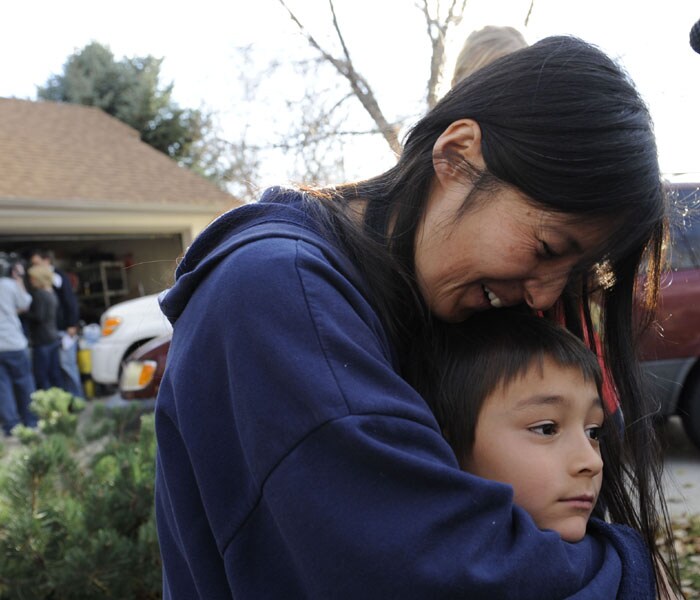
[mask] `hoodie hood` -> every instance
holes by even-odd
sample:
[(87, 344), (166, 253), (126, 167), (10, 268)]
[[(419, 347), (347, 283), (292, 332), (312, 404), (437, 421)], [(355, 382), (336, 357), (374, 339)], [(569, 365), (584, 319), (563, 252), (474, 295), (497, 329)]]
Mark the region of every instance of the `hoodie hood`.
[(159, 298), (161, 310), (173, 325), (186, 306), (188, 301), (202, 280), (227, 256), (242, 245), (258, 239), (272, 235), (291, 236), (318, 240), (321, 234), (307, 212), (303, 193), (296, 190), (275, 187), (265, 191), (258, 202), (233, 209), (223, 214), (213, 221), (195, 240), (187, 250), (175, 273), (176, 282), (173, 287), (162, 292)]

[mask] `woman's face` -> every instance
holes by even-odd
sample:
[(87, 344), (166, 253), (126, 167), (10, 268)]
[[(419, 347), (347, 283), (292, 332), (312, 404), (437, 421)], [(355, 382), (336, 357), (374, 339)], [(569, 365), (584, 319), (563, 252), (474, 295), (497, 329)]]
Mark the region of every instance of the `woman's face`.
[(537, 311), (551, 307), (560, 296), (573, 268), (595, 256), (596, 251), (610, 232), (599, 224), (582, 222), (538, 206), (514, 188), (504, 185), (493, 190), (478, 191), (474, 206), (460, 213), (460, 207), (472, 187), (465, 183), (457, 185), (453, 182), (448, 188), (438, 185), (434, 187), (416, 238), (415, 266), (420, 291), (432, 312), (440, 319), (452, 322), (462, 321), (475, 312), (525, 303)]

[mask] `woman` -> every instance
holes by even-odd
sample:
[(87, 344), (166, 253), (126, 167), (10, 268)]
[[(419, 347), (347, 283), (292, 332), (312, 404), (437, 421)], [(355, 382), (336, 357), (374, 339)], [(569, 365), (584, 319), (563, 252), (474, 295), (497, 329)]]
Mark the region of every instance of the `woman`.
[(605, 55), (577, 38), (550, 38), (494, 62), (460, 83), (410, 131), (399, 164), (373, 179), (322, 191), (268, 190), (259, 202), (222, 215), (194, 242), (177, 269), (177, 282), (162, 300), (162, 308), (174, 324), (174, 336), (156, 410), (158, 445), (156, 499), (166, 598), (565, 598), (613, 598), (634, 576), (634, 559), (645, 545), (637, 534), (621, 526), (568, 545), (513, 508), (511, 492), (462, 473), (427, 404), (413, 389), (430, 367), (431, 318), (457, 323), (475, 312), (524, 303), (541, 312), (561, 299), (573, 331), (583, 334), (578, 318), (594, 273), (605, 271), (611, 283), (601, 292), (606, 351), (629, 425), (625, 461), (639, 491), (641, 530), (650, 536), (658, 521), (651, 494), (659, 473), (651, 450), (653, 433), (633, 362), (633, 285), (644, 254), (649, 264), (650, 307), (656, 293), (666, 207), (648, 112), (631, 83)]
[(60, 337), (56, 324), (56, 317), (58, 309), (58, 299), (53, 289), (53, 272), (47, 265), (35, 265), (27, 269), (31, 285), (32, 305), (26, 316), (28, 321), (29, 336), (32, 352), (33, 371), (37, 389), (48, 389), (52, 387), (63, 387), (63, 381), (59, 358)]

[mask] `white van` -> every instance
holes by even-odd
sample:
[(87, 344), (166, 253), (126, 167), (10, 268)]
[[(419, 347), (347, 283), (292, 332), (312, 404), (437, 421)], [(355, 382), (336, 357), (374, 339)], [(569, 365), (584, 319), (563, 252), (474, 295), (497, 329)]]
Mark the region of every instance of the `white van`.
[(91, 374), (94, 381), (103, 385), (117, 385), (123, 360), (135, 349), (154, 338), (168, 334), (172, 331), (172, 326), (160, 309), (158, 302), (158, 293), (112, 305), (100, 318), (101, 336), (91, 349)]

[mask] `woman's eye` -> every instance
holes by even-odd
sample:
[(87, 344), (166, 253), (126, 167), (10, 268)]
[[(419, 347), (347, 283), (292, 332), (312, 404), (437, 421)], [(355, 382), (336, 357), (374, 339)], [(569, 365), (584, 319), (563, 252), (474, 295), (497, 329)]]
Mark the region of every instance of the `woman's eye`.
[(547, 436), (554, 436), (557, 432), (557, 428), (556, 424), (552, 423), (545, 423), (529, 427), (529, 430), (540, 435)]
[(560, 255), (552, 249), (550, 245), (546, 242), (544, 240), (540, 240), (541, 249), (541, 253), (543, 257), (548, 258), (558, 258)]

